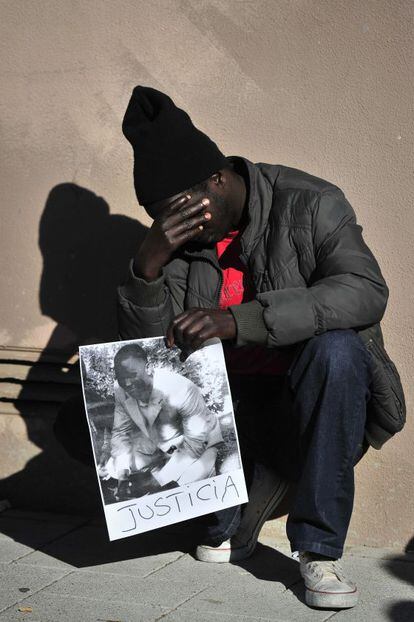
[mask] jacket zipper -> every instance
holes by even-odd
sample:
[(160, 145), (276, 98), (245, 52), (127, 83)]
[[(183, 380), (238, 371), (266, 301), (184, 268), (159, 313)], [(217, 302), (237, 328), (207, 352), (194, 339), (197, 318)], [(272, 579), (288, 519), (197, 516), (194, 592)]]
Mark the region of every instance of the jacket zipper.
[(219, 274), (218, 273), (219, 279), (219, 286), (217, 289), (217, 293), (215, 293), (215, 297), (213, 301), (212, 302), (211, 308), (218, 308), (219, 306), (220, 296), (223, 284), (223, 277), (221, 269), (212, 261), (204, 257), (197, 257), (195, 260), (204, 262), (209, 264), (215, 268)]

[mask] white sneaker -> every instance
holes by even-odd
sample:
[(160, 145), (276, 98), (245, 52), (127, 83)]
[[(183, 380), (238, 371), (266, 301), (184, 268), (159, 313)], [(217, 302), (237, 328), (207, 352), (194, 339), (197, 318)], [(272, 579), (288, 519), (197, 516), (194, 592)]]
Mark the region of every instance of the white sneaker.
[(309, 552), (299, 552), (300, 571), (305, 583), (306, 591), (305, 598), (307, 606), (332, 609), (341, 608), (349, 608), (355, 606), (358, 600), (358, 593), (356, 585), (345, 576), (340, 559), (336, 560), (323, 560), (316, 558), (318, 557)]
[(239, 561), (248, 558), (254, 551), (260, 531), (263, 525), (283, 499), (288, 489), (289, 484), (274, 472), (264, 465), (257, 463), (255, 465), (253, 480), (249, 492), (249, 501), (243, 512), (240, 525), (235, 535), (217, 546), (199, 545), (196, 550), (195, 555), (199, 561), (218, 563)]

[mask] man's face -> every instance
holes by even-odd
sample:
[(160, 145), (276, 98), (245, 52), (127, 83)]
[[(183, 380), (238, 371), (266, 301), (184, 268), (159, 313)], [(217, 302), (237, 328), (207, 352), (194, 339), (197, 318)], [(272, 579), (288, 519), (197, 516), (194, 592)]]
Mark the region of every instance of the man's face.
[(187, 194), (191, 194), (191, 199), (186, 203), (184, 208), (200, 202), (204, 198), (209, 198), (210, 204), (204, 208), (204, 212), (209, 212), (212, 217), (203, 224), (203, 230), (190, 242), (182, 246), (189, 249), (194, 248), (212, 247), (217, 242), (223, 239), (232, 227), (232, 215), (229, 203), (225, 195), (210, 188), (203, 192), (199, 191), (195, 192), (191, 190), (181, 192), (166, 199), (144, 206), (147, 212), (151, 218), (155, 219), (161, 215), (163, 211), (176, 199)]
[(142, 394), (146, 394), (148, 389), (148, 382), (150, 378), (146, 370), (146, 362), (141, 358), (130, 356), (120, 361), (117, 371), (117, 379), (120, 386), (132, 397), (138, 400)]

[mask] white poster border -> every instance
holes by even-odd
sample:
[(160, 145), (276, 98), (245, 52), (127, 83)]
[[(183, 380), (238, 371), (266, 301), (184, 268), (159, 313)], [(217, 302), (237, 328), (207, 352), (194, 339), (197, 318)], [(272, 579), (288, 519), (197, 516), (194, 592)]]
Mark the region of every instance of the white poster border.
[[(128, 500), (110, 504), (105, 504), (100, 478), (97, 469), (97, 458), (94, 446), (85, 392), (85, 378), (83, 377), (82, 364), (80, 364), (80, 371), (85, 412), (89, 431), (94, 463), (108, 534), (110, 541), (142, 533), (184, 521), (248, 502), (248, 496), (241, 457), (239, 440), (232, 406), (232, 416), (240, 465), (239, 469), (217, 475), (207, 479), (193, 482), (184, 486)], [(153, 503), (157, 503), (157, 499), (163, 500), (173, 498), (170, 509), (162, 516), (154, 512), (151, 525), (144, 522), (142, 509)], [(152, 341), (158, 337), (143, 338), (84, 345), (79, 347), (79, 356), (82, 361), (82, 350), (104, 346), (121, 346), (133, 343), (139, 343)], [(219, 356), (222, 360), (225, 369), (223, 346), (220, 339), (214, 338), (206, 341), (190, 357), (197, 354), (201, 349), (212, 346), (219, 349)], [(186, 514), (182, 513), (180, 502), (176, 500), (182, 493), (187, 500), (186, 507)], [(205, 491), (208, 486), (213, 496), (207, 498), (200, 498), (200, 489)], [(227, 374), (225, 373), (227, 391), (231, 400), (231, 391)], [(203, 510), (193, 504), (196, 498), (202, 505)]]

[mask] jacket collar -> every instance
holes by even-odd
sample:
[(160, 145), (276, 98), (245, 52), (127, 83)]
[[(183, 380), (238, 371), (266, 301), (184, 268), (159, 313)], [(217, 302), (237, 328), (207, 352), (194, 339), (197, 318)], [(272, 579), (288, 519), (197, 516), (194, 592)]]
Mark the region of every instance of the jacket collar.
[(233, 165), (236, 171), (244, 177), (247, 187), (247, 224), (240, 238), (242, 250), (247, 257), (255, 245), (256, 240), (261, 237), (267, 224), (270, 209), (272, 201), (272, 188), (270, 183), (264, 176), (259, 166), (242, 156), (228, 156), (227, 158)]

